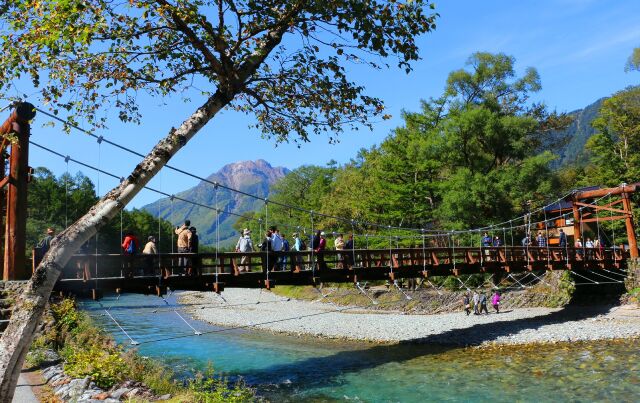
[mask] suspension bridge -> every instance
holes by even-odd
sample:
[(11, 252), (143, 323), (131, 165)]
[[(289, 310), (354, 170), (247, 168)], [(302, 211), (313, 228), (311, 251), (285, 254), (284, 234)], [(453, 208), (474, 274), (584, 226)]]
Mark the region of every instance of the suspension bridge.
[[(223, 188), (243, 196), (264, 200), (264, 226), (291, 227), (303, 233), (315, 234), (320, 228), (314, 227), (314, 219), (325, 217), (344, 224), (341, 228), (351, 228), (357, 246), (350, 250), (313, 250), (278, 252), (226, 252), (216, 243), (215, 252), (195, 254), (165, 253), (154, 255), (136, 255), (91, 253), (75, 255), (64, 269), (55, 291), (100, 297), (103, 291), (129, 292), (162, 295), (169, 290), (209, 290), (220, 292), (226, 287), (272, 288), (277, 285), (317, 285), (321, 283), (359, 283), (365, 281), (387, 281), (395, 285), (401, 279), (420, 279), (424, 282), (434, 276), (457, 276), (480, 273), (492, 273), (498, 278), (506, 274), (552, 270), (567, 270), (588, 279), (583, 273), (588, 272), (599, 274), (602, 281), (591, 281), (595, 284), (606, 283), (608, 279), (620, 281), (610, 275), (623, 273), (626, 260), (638, 255), (630, 195), (637, 191), (640, 183), (602, 189), (596, 187), (575, 191), (508, 221), (489, 226), (460, 231), (445, 231), (420, 228), (408, 228), (327, 215), (298, 207), (275, 202), (207, 179), (168, 164), (165, 168), (213, 186), (216, 193), (216, 205), (206, 205), (149, 187), (145, 189), (170, 198), (215, 211), (217, 221), (222, 213), (251, 218), (220, 209), (217, 204), (217, 189)], [(7, 187), (7, 222), (4, 262), (4, 279), (8, 280), (20, 275), (19, 267), (24, 260), (24, 239), (26, 216), (26, 190), (30, 171), (26, 160), (29, 146), (34, 146), (79, 166), (119, 180), (121, 176), (29, 139), (29, 121), (36, 111), (94, 137), (99, 145), (103, 143), (142, 158), (142, 153), (85, 130), (37, 108), (24, 107), (16, 109), (2, 127), (2, 134), (13, 132), (19, 134), (17, 143), (11, 145), (10, 169), (0, 184)], [(615, 234), (606, 235), (600, 222), (619, 220), (625, 221), (627, 245), (588, 247), (584, 233), (592, 233), (600, 240), (617, 238)], [(268, 222), (269, 205), (308, 214), (310, 224)], [(498, 245), (488, 246), (482, 240), (482, 233), (500, 234), (504, 237)], [(368, 249), (368, 239), (378, 237), (389, 247)], [(523, 234), (530, 240), (532, 232), (537, 232), (544, 242), (520, 243)], [(376, 234), (356, 233), (355, 228), (374, 228)], [(561, 245), (559, 233), (563, 231), (567, 237)], [(35, 252), (33, 266), (37, 264)]]

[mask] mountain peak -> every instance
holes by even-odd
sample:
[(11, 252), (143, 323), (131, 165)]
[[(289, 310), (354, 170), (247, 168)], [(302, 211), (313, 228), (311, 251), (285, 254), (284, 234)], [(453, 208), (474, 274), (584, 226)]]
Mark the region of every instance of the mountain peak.
[[(202, 206), (217, 206), (220, 210), (240, 214), (249, 211), (254, 211), (263, 205), (262, 199), (268, 197), (270, 186), (290, 172), (286, 167), (273, 167), (267, 160), (259, 159), (255, 161), (240, 161), (232, 163), (226, 165), (193, 188), (185, 190), (177, 194), (182, 198), (200, 204), (200, 206), (180, 201), (169, 203), (166, 198), (142, 207), (155, 216), (159, 216), (170, 221), (175, 225), (189, 218), (192, 224), (198, 228), (201, 244), (206, 245), (213, 244), (218, 234), (222, 242), (233, 241), (238, 235), (232, 227), (238, 216), (223, 213), (217, 218), (214, 210)], [(210, 182), (214, 181), (234, 189), (251, 194), (256, 195), (257, 199), (234, 192), (224, 188), (215, 189)], [(220, 225), (219, 234), (215, 233), (218, 220)]]
[(248, 184), (253, 185), (257, 179), (264, 181), (268, 186), (287, 174), (289, 170), (283, 167), (273, 167), (268, 161), (261, 159), (254, 161), (249, 160), (230, 163), (224, 166), (218, 171), (211, 175), (207, 179), (217, 181), (227, 186), (240, 190)]

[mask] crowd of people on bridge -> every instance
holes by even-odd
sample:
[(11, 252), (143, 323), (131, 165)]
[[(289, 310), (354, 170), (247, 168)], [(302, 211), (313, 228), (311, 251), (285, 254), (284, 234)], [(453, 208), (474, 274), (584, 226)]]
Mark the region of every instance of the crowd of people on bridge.
[[(240, 256), (237, 268), (239, 272), (248, 272), (252, 271), (251, 255), (249, 253), (258, 251), (267, 252), (267, 264), (269, 271), (289, 270), (289, 265), (293, 266), (294, 271), (298, 272), (302, 269), (303, 259), (301, 255), (295, 255), (292, 262), (286, 252), (299, 252), (312, 250), (316, 255), (317, 266), (319, 270), (327, 269), (327, 265), (321, 252), (327, 249), (327, 238), (324, 231), (318, 231), (310, 237), (309, 247), (300, 233), (293, 232), (291, 242), (277, 227), (273, 226), (266, 231), (264, 237), (258, 245), (254, 245), (251, 235), (251, 231), (247, 228), (242, 231), (235, 245), (235, 251), (247, 254)], [(177, 259), (178, 269), (183, 270), (185, 275), (198, 275), (200, 270), (199, 257), (189, 255), (198, 254), (198, 248), (199, 242), (196, 228), (191, 225), (190, 220), (186, 220), (184, 224), (175, 228), (177, 252), (182, 255)], [(140, 250), (140, 242), (133, 232), (126, 231), (121, 245), (123, 256), (136, 256)], [(343, 234), (335, 234), (334, 249), (341, 251), (354, 249), (354, 238), (352, 233), (345, 242)], [(150, 235), (141, 253), (150, 257), (159, 253), (155, 236)], [(354, 258), (348, 253), (338, 253), (337, 258), (336, 268), (352, 267)], [(152, 259), (148, 259), (148, 263), (144, 270), (145, 274), (153, 271)], [(131, 260), (125, 267), (125, 276), (132, 276)]]
[[(243, 229), (235, 245), (235, 252), (242, 253), (234, 263), (238, 272), (249, 272), (261, 265), (260, 270), (282, 271), (291, 270), (298, 272), (303, 269), (303, 265), (310, 264), (322, 271), (328, 269), (323, 252), (329, 248), (326, 232), (319, 230), (309, 236), (306, 243), (304, 236), (297, 232), (293, 232), (290, 239), (276, 227), (272, 226), (266, 231), (258, 244), (254, 244), (251, 231), (247, 228)], [(183, 225), (175, 227), (177, 253), (181, 254), (177, 259), (177, 268), (186, 275), (196, 275), (200, 273), (201, 260), (197, 255), (199, 251), (199, 237), (196, 229), (189, 220), (185, 220)], [(147, 263), (143, 269), (144, 274), (153, 274), (153, 257), (159, 253), (156, 237), (150, 234), (143, 248), (134, 232), (126, 231), (122, 240), (121, 249), (122, 255), (132, 257), (139, 254), (148, 256)], [(354, 255), (345, 251), (355, 250), (354, 235), (350, 233), (346, 239), (343, 234), (333, 232), (333, 248), (337, 253), (332, 254), (331, 265), (337, 269), (350, 268), (354, 265)], [(481, 239), (481, 247), (486, 248), (482, 254), (487, 262), (497, 258), (497, 248), (505, 246), (504, 240), (498, 235), (491, 235), (486, 231)], [(546, 231), (539, 231), (536, 235), (529, 233), (522, 239), (521, 246), (526, 247), (534, 247), (545, 248), (550, 246)], [(575, 248), (584, 249), (575, 253), (593, 255), (595, 250), (605, 248), (602, 238), (593, 239), (587, 237), (583, 244), (580, 238), (575, 240)], [(55, 234), (54, 228), (48, 228), (45, 236), (37, 247), (38, 257), (42, 257), (46, 253)], [(566, 234), (561, 227), (557, 233), (557, 243), (554, 247), (565, 248), (568, 242)], [(85, 279), (89, 279), (88, 263), (78, 263), (78, 275)], [(125, 276), (133, 277), (133, 258), (122, 264)], [(255, 263), (250, 252), (266, 252), (266, 262)], [(287, 252), (312, 251), (312, 260), (307, 263), (301, 254), (291, 254)], [(80, 254), (89, 254), (87, 243), (80, 249)]]

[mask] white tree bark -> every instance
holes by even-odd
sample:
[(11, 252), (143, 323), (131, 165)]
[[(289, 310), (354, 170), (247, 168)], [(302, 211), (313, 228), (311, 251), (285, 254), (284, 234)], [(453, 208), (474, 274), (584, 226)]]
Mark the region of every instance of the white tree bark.
[(62, 270), (74, 253), (102, 227), (118, 214), (134, 197), (160, 170), (179, 149), (183, 146), (218, 112), (230, 102), (231, 97), (217, 92), (176, 129), (172, 129), (135, 168), (128, 178), (108, 193), (82, 217), (54, 239), (49, 250), (36, 270), (24, 291), (17, 301), (8, 326), (0, 340), (0, 402), (11, 402), (20, 371), (32, 340), (34, 331), (41, 317), (52, 290)]

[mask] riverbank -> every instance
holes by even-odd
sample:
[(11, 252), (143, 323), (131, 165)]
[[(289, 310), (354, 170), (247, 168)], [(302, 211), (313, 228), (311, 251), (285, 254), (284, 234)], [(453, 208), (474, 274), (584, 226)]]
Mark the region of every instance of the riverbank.
[(249, 289), (227, 289), (223, 294), (224, 299), (212, 292), (183, 292), (179, 300), (195, 318), (213, 324), (226, 327), (243, 327), (302, 336), (369, 341), (380, 343), (399, 343), (404, 342), (458, 345), (462, 346), (477, 345), (544, 343), (640, 338), (640, 310), (636, 305), (572, 306), (560, 308), (513, 308), (497, 314), (467, 316), (462, 312), (421, 315), (373, 310), (366, 306), (339, 306), (319, 301), (304, 301), (278, 296), (268, 291)]
[[(136, 349), (126, 349), (121, 345), (117, 345), (112, 337), (97, 327), (87, 313), (77, 309), (74, 300), (64, 299), (56, 303), (52, 303), (45, 314), (26, 359), (29, 374), (41, 376), (42, 382), (36, 386), (44, 386), (42, 401), (94, 402), (99, 401), (112, 402), (127, 401), (146, 402), (165, 401), (178, 403), (187, 402), (245, 402), (258, 401), (253, 389), (248, 388), (240, 381), (232, 383), (214, 373), (212, 366), (197, 372), (193, 378), (177, 379), (171, 368), (158, 361), (139, 355)], [(22, 395), (17, 397), (20, 401), (24, 400)]]

